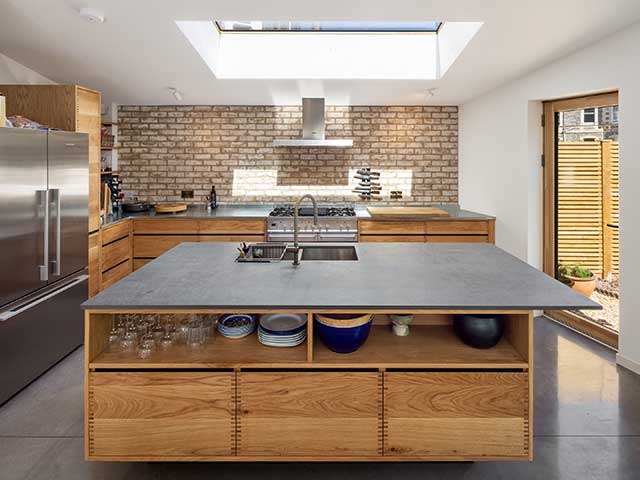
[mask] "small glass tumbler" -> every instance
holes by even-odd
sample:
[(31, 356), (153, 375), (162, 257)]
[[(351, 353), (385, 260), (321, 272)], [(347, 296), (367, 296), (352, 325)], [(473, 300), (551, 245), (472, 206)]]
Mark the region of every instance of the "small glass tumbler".
[(205, 343), (205, 330), (203, 326), (202, 322), (197, 315), (193, 315), (189, 323), (189, 327), (187, 337), (187, 346), (191, 348), (198, 348), (202, 347)]

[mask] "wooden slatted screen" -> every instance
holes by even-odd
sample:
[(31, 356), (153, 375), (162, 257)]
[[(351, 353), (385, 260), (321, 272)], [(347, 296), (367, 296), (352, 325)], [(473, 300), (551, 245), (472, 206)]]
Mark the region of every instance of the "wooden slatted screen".
[[(558, 142), (558, 223), (557, 227), (558, 257), (559, 263), (579, 263), (601, 276), (607, 273), (606, 263), (607, 259), (613, 272), (617, 273), (619, 264), (618, 231), (606, 226), (607, 222), (618, 225), (618, 142)], [(609, 148), (610, 165), (603, 166), (603, 152), (604, 148)], [(603, 182), (603, 173), (607, 176)]]
[[(609, 223), (618, 226), (619, 224), (619, 146), (618, 142), (611, 142), (611, 219)], [(613, 273), (618, 274), (619, 270), (619, 229), (613, 228), (611, 231), (612, 235), (611, 244), (611, 267)]]

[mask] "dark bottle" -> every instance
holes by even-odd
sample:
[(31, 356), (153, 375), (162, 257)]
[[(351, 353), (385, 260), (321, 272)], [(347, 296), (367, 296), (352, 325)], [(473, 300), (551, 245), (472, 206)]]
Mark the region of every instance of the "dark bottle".
[(215, 209), (217, 206), (217, 194), (215, 188), (215, 186), (212, 186), (211, 191), (209, 198), (210, 206), (211, 209)]

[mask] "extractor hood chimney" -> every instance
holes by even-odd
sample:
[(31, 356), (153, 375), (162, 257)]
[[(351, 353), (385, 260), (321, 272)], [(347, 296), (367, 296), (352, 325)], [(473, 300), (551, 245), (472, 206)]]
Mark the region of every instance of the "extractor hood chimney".
[(273, 141), (273, 147), (353, 147), (353, 139), (325, 139), (325, 102), (324, 98), (302, 98), (303, 120), (303, 132), (302, 139), (277, 139)]

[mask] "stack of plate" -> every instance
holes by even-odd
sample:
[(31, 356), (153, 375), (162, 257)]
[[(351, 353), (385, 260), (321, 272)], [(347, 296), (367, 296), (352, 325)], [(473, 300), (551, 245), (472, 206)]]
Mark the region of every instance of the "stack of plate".
[(303, 314), (268, 314), (261, 317), (259, 322), (258, 335), (259, 340), (263, 345), (275, 347), (294, 347), (300, 345), (305, 341), (307, 332), (307, 317)]
[(255, 329), (256, 323), (256, 319), (255, 315), (245, 314), (228, 314), (221, 317), (218, 322), (218, 331), (222, 336), (235, 339), (242, 338), (252, 333)]

